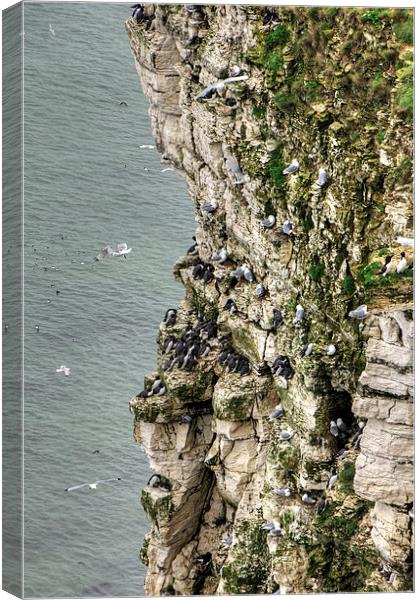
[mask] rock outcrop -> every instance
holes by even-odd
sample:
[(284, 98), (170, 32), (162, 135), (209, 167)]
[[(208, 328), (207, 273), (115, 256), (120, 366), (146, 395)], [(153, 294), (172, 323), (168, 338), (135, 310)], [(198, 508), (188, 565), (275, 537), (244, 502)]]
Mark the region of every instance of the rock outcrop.
[[(412, 590), (413, 416), (412, 248), (408, 239), (413, 236), (412, 171), (412, 12), (396, 9), (276, 8), (221, 6), (145, 5), (143, 13), (125, 24), (143, 89), (149, 100), (153, 132), (161, 155), (183, 175), (196, 208), (196, 250), (177, 261), (174, 273), (187, 292), (174, 318), (160, 325), (157, 370), (144, 381), (148, 391), (158, 378), (161, 392), (131, 399), (130, 406), (135, 418), (135, 434), (157, 475), (142, 492), (142, 504), (152, 524), (140, 554), (147, 566), (146, 591), (148, 595)], [(351, 318), (348, 312), (366, 303), (367, 318)], [(300, 165), (294, 172), (283, 174), (294, 158)], [(396, 272), (403, 251), (408, 268)], [(223, 248), (227, 260), (214, 260)], [(380, 274), (384, 264), (389, 264), (389, 274)], [(232, 77), (216, 88), (204, 89)], [(275, 224), (261, 224), (270, 216)]]

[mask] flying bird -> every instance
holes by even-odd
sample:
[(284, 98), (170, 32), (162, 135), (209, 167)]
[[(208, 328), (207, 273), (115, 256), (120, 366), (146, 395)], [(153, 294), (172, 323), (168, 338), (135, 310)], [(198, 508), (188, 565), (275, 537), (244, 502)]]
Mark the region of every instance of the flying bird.
[(92, 483), (85, 483), (70, 487), (65, 489), (65, 491), (70, 492), (75, 491), (79, 489), (86, 488), (86, 487), (90, 489), (97, 489), (98, 485), (104, 483), (108, 483), (116, 481), (120, 481), (123, 479), (119, 477), (117, 478), (113, 478), (102, 480), (98, 480)]
[(223, 90), (225, 86), (230, 83), (240, 82), (241, 81), (245, 81), (249, 79), (249, 75), (244, 75), (240, 76), (227, 78), (223, 80), (218, 81), (208, 86), (203, 90), (196, 96), (195, 96), (194, 100), (206, 100), (211, 98), (219, 91)]
[(64, 373), (65, 376), (69, 376), (71, 371), (70, 368), (66, 367), (65, 365), (61, 365), (60, 367), (56, 369), (56, 373)]

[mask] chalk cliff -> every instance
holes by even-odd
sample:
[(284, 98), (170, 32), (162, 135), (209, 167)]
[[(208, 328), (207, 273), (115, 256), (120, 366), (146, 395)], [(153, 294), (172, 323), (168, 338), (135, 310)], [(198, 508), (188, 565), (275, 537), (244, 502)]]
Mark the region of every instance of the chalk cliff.
[[(140, 80), (150, 103), (150, 116), (158, 149), (185, 179), (196, 210), (198, 255), (183, 256), (175, 265), (175, 275), (187, 291), (174, 319), (160, 326), (157, 370), (144, 381), (146, 390), (160, 377), (166, 393), (131, 399), (130, 406), (135, 418), (135, 438), (144, 448), (154, 472), (160, 476), (142, 491), (142, 504), (152, 524), (140, 554), (148, 569), (145, 588), (148, 595), (412, 590), (413, 421), (413, 372), (412, 268), (396, 273), (402, 251), (410, 265), (413, 251), (404, 238), (413, 238), (412, 169), (412, 13), (397, 9), (275, 8), (222, 6), (185, 9), (183, 5), (148, 5), (126, 25)], [(187, 368), (175, 363), (177, 342), (194, 334), (198, 330), (203, 349)], [(243, 77), (197, 98), (206, 87), (230, 77)], [(240, 270), (235, 280), (230, 273), (246, 263), (255, 280), (247, 282)], [(367, 318), (351, 318), (348, 312), (366, 303)], [(379, 275), (387, 256), (392, 256), (389, 275)], [(295, 173), (282, 174), (294, 158), (300, 163)], [(276, 217), (272, 228), (260, 223), (269, 216)], [(212, 200), (216, 209), (209, 213), (201, 205)], [(211, 260), (223, 248), (227, 261)], [(281, 403), (283, 415), (269, 418)], [(257, 298), (257, 284), (265, 289)], [(274, 522), (273, 531), (261, 527)]]

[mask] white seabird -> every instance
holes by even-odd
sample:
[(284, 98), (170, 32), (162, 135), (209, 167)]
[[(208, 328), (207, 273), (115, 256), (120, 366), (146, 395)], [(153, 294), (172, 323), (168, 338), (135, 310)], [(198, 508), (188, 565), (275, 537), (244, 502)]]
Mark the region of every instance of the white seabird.
[(120, 243), (122, 244), (117, 244), (117, 249), (118, 250), (114, 251), (113, 256), (124, 256), (126, 259), (127, 254), (129, 254), (132, 250), (132, 248), (128, 248), (127, 244), (125, 243)]
[(243, 265), (242, 266), (242, 274), (246, 281), (250, 283), (252, 283), (254, 280), (254, 276), (252, 272), (249, 267), (245, 264)]
[(299, 168), (299, 162), (295, 159), (293, 159), (290, 165), (283, 170), (283, 174), (285, 175), (295, 173)]
[(204, 100), (209, 99), (217, 92), (223, 90), (226, 84), (238, 82), (245, 81), (249, 79), (249, 75), (243, 75), (241, 76), (232, 77), (222, 80), (218, 81), (208, 86), (193, 99), (196, 100), (200, 100), (200, 99)]
[(313, 343), (308, 343), (308, 344), (305, 351), (304, 355), (305, 357), (309, 356), (312, 352), (313, 348)]
[(316, 500), (310, 496), (306, 491), (301, 497), (303, 502), (306, 504), (307, 504), (311, 505), (316, 503)]
[(215, 212), (218, 207), (217, 199), (213, 198), (211, 200), (202, 204), (201, 207), (202, 210), (208, 213), (212, 213)]
[(293, 227), (292, 223), (288, 220), (287, 220), (283, 223), (282, 228), (282, 230), (284, 234), (289, 235), (292, 231)]
[(261, 220), (261, 222), (260, 222), (263, 228), (268, 229), (274, 226), (276, 222), (276, 218), (274, 215), (270, 215), (265, 219)]
[(65, 376), (69, 376), (71, 371), (70, 368), (66, 367), (65, 365), (61, 365), (60, 367), (56, 369), (56, 373), (64, 373)]
[(351, 311), (349, 311), (348, 315), (350, 318), (363, 319), (367, 317), (368, 316), (367, 305), (360, 305), (355, 309)]
[(221, 264), (222, 264), (226, 261), (228, 257), (226, 249), (223, 248), (210, 258), (214, 262), (218, 262)]
[(55, 32), (51, 23), (49, 25), (49, 32), (53, 35), (51, 36), (55, 36)]
[(90, 489), (96, 489), (99, 484), (117, 481), (121, 481), (123, 479), (119, 477), (117, 478), (113, 478), (102, 480), (98, 480), (92, 483), (85, 483), (70, 487), (65, 489), (65, 491), (70, 492), (87, 487)]
[(401, 273), (405, 271), (408, 267), (408, 263), (406, 258), (405, 256), (405, 252), (401, 252), (400, 257), (401, 255), (401, 259), (397, 265), (396, 270), (397, 273)]
[(245, 183), (245, 179), (242, 171), (239, 165), (239, 164), (235, 158), (226, 158), (225, 160), (225, 164), (228, 169), (235, 175), (236, 179), (235, 185), (237, 185)]
[(336, 352), (336, 347), (332, 344), (331, 344), (327, 346), (326, 345), (325, 349), (327, 356), (333, 356)]
[(299, 322), (302, 322), (304, 317), (304, 307), (303, 309), (302, 305), (298, 304), (296, 308), (295, 318), (293, 321), (294, 325), (295, 324)]
[(316, 182), (318, 186), (323, 187), (328, 182), (329, 178), (327, 173), (325, 169), (321, 167), (319, 170), (319, 174), (318, 178)]

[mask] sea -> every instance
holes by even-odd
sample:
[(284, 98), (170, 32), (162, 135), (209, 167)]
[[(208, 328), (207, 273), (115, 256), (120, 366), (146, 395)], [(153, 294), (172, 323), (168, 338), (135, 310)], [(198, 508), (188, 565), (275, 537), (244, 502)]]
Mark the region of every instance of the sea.
[[(133, 440), (133, 421), (127, 402), (143, 388), (143, 376), (154, 369), (157, 330), (168, 307), (175, 307), (183, 296), (183, 288), (173, 280), (172, 267), (177, 258), (185, 253), (195, 232), (194, 209), (182, 178), (163, 164), (154, 145), (148, 114), (148, 101), (143, 95), (123, 23), (130, 14), (130, 4), (114, 3), (26, 2), (24, 12), (24, 284), (24, 376), (24, 591), (26, 597), (143, 596), (145, 568), (137, 557), (149, 524), (140, 503), (140, 491), (151, 474), (145, 454)], [(126, 242), (132, 252), (127, 256), (93, 260), (102, 247)], [(68, 487), (107, 478), (122, 478), (93, 489), (85, 488), (66, 493)], [(63, 365), (70, 369), (69, 377), (57, 371)]]

